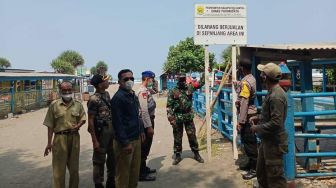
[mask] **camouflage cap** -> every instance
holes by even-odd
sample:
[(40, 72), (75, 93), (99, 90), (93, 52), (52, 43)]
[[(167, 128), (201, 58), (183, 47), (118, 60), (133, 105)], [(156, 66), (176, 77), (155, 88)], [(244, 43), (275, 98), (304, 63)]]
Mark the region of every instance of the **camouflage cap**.
[(271, 62), (265, 65), (259, 64), (257, 67), (257, 69), (263, 72), (270, 78), (276, 80), (280, 80), (281, 78), (281, 74), (282, 76), (281, 70), (279, 66)]

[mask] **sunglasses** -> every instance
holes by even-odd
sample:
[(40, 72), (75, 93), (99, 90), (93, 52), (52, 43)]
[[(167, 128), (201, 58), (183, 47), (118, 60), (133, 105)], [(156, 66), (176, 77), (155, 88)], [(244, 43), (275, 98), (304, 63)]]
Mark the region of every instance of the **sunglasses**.
[(126, 82), (130, 80), (134, 81), (134, 77), (128, 77), (121, 79), (125, 82)]

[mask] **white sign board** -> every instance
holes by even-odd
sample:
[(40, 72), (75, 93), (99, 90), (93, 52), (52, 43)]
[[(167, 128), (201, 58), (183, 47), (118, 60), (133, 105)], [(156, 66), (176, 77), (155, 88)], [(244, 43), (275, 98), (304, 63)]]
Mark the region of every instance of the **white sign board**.
[(194, 38), (194, 43), (200, 45), (223, 44), (247, 44), (247, 32), (246, 7), (245, 5), (229, 4), (195, 4), (195, 11)]

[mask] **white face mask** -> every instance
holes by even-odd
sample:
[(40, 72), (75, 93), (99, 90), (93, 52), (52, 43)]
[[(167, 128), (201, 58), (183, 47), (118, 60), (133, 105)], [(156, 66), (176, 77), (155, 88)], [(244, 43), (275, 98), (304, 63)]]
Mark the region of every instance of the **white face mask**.
[(126, 89), (128, 90), (132, 90), (133, 86), (134, 86), (134, 82), (131, 80), (127, 80), (129, 81), (125, 82)]
[(61, 94), (62, 99), (67, 102), (68, 101), (72, 100), (73, 96), (73, 94)]

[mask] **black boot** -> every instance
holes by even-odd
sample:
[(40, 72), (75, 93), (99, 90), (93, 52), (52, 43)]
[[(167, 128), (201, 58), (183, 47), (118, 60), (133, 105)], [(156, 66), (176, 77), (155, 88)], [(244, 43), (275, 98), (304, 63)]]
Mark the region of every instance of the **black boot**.
[(146, 173), (151, 174), (152, 173), (156, 173), (156, 169), (152, 169), (146, 166), (145, 169)]
[(154, 176), (149, 175), (151, 174), (141, 174), (139, 177), (139, 181), (155, 181), (156, 179), (156, 177)]
[(200, 163), (204, 163), (204, 161), (202, 157), (200, 155), (198, 151), (194, 151), (194, 159)]
[(172, 164), (175, 165), (176, 165), (182, 161), (181, 154), (180, 153), (176, 153), (175, 156), (175, 158)]
[(256, 171), (252, 169), (246, 174), (242, 175), (242, 178), (245, 180), (249, 180), (255, 177), (256, 177)]
[(103, 184), (101, 183), (97, 183), (99, 184), (95, 184), (95, 188), (104, 188)]
[(248, 163), (244, 165), (239, 165), (239, 169), (245, 171), (250, 171), (251, 170), (251, 166), (250, 163)]

